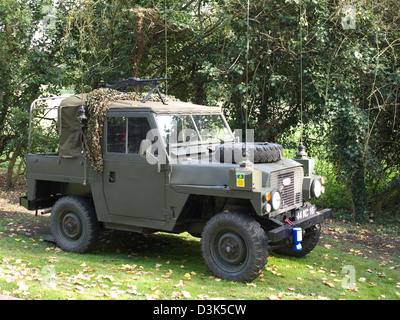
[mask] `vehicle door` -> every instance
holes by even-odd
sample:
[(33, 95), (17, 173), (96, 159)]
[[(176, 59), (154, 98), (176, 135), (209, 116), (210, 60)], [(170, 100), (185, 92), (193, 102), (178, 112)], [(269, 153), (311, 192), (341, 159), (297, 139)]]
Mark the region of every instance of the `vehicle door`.
[(147, 160), (139, 155), (140, 142), (145, 139), (147, 134), (150, 129), (155, 127), (154, 120), (150, 117), (148, 113), (135, 113), (135, 115), (123, 113), (113, 112), (107, 116), (105, 123), (105, 140), (103, 181), (104, 191), (109, 213), (116, 216), (157, 220), (163, 220), (163, 210), (165, 207), (165, 183), (166, 179), (165, 172), (158, 172), (158, 166), (147, 163)]

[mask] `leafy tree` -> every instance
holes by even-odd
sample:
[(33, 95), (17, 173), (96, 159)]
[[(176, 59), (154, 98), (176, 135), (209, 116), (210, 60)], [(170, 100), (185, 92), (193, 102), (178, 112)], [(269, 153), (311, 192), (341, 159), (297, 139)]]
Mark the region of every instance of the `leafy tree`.
[[(311, 153), (318, 145), (325, 146), (328, 159), (335, 165), (342, 182), (350, 192), (354, 216), (360, 217), (378, 198), (370, 196), (388, 179), (398, 180), (399, 162), (398, 155), (394, 155), (399, 139), (399, 122), (396, 116), (398, 87), (398, 31), (396, 14), (400, 6), (392, 1), (360, 1), (348, 3), (353, 11), (352, 21), (347, 20), (344, 4), (336, 1), (298, 0), (264, 1), (250, 2), (250, 46), (249, 55), (246, 60), (246, 37), (245, 2), (231, 1), (226, 4), (226, 11), (235, 17), (228, 26), (230, 37), (225, 42), (217, 63), (207, 62), (206, 68), (217, 77), (223, 90), (213, 92), (224, 98), (226, 109), (231, 113), (234, 124), (243, 127), (245, 119), (249, 119), (249, 126), (257, 129), (258, 138), (264, 140), (281, 139), (297, 126), (303, 133), (303, 138)], [(311, 140), (306, 136), (313, 131), (317, 139)], [(246, 70), (248, 62), (248, 86), (246, 82)], [(387, 193), (398, 189), (388, 188)], [(246, 99), (248, 89), (250, 100)]]
[(8, 161), (7, 184), (10, 188), (13, 184), (13, 170), (17, 159), (26, 153), (27, 147), (29, 108), (32, 102), (45, 91), (51, 92), (60, 85), (58, 80), (59, 76), (58, 55), (63, 30), (62, 26), (54, 25), (54, 29), (44, 28), (43, 22), (45, 17), (50, 18), (45, 8), (53, 8), (52, 1), (36, 1), (28, 2), (16, 0), (5, 0), (0, 3), (0, 27), (3, 31), (0, 35), (0, 153)]
[[(400, 155), (398, 151), (400, 138), (399, 85), (400, 3), (395, 0), (361, 0), (357, 1), (321, 0), (273, 0), (250, 1), (249, 24), (247, 20), (247, 0), (139, 0), (134, 2), (127, 0), (94, 0), (53, 2), (49, 0), (37, 0), (26, 3), (18, 0), (4, 0), (0, 5), (0, 94), (0, 152), (7, 160), (22, 155), (26, 149), (27, 111), (31, 102), (41, 94), (62, 86), (86, 92), (127, 77), (160, 77), (166, 74), (172, 78), (164, 90), (180, 99), (197, 103), (222, 104), (233, 128), (254, 128), (257, 140), (282, 141), (296, 132), (307, 146), (310, 156), (320, 151), (335, 169), (337, 181), (343, 184), (351, 197), (353, 216), (360, 217), (373, 208), (381, 209), (384, 204), (397, 204), (400, 181)], [(40, 28), (40, 23), (46, 15), (46, 5), (55, 8), (56, 26), (44, 32)]]

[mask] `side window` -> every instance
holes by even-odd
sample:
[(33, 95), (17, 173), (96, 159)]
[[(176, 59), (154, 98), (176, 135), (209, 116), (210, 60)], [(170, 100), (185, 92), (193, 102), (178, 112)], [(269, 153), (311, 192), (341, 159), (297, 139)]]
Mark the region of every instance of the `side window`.
[(150, 129), (150, 126), (147, 119), (145, 118), (128, 118), (128, 153), (134, 153), (138, 154), (139, 152), (140, 145), (142, 140), (146, 139), (147, 134)]
[(107, 121), (107, 125), (108, 129), (107, 134), (107, 152), (111, 152), (124, 153), (126, 152), (126, 118), (122, 117), (109, 117)]
[(134, 118), (118, 117), (108, 117), (107, 120), (107, 152), (114, 153), (123, 153), (138, 154), (139, 152), (141, 141), (145, 139), (150, 128), (147, 118), (141, 117)]

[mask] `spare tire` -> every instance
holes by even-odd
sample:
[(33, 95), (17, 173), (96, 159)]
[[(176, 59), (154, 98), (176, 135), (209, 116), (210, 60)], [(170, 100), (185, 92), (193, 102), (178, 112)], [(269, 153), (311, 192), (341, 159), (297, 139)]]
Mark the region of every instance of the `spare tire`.
[[(255, 163), (270, 163), (278, 161), (282, 159), (283, 155), (283, 149), (282, 145), (277, 144), (273, 143), (263, 142), (256, 142), (252, 143), (247, 143), (247, 151), (249, 160)], [(225, 143), (217, 147), (215, 151), (215, 156), (216, 160), (222, 163), (239, 163), (244, 160), (243, 152), (245, 149), (245, 143)]]

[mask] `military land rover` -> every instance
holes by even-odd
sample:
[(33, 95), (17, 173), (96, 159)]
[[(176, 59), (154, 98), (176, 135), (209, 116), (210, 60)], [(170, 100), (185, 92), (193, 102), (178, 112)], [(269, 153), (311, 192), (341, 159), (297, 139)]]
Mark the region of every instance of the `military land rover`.
[[(320, 233), (320, 225), (330, 214), (330, 209), (318, 210), (306, 200), (318, 197), (324, 192), (324, 178), (314, 174), (314, 159), (309, 159), (301, 146), (294, 160), (283, 158), (282, 146), (272, 143), (240, 143), (228, 125), (221, 108), (196, 105), (175, 101), (141, 101), (111, 89), (106, 89), (97, 94), (101, 99), (86, 95), (75, 95), (65, 98), (57, 108), (57, 129), (60, 142), (58, 152), (43, 154), (28, 153), (26, 161), (27, 183), (27, 195), (20, 198), (20, 204), (30, 210), (48, 209), (51, 214), (51, 229), (55, 241), (62, 250), (83, 253), (90, 251), (95, 245), (101, 228), (108, 228), (141, 233), (165, 232), (178, 233), (186, 232), (201, 238), (201, 248), (205, 262), (214, 276), (235, 281), (250, 282), (265, 269), (269, 250), (274, 249), (282, 254), (300, 257), (309, 253), (317, 244)], [(35, 102), (31, 108), (31, 119), (37, 108)], [(99, 109), (100, 100), (106, 103)], [(90, 126), (95, 127), (92, 132), (87, 131)], [(88, 123), (96, 117), (97, 122)]]

